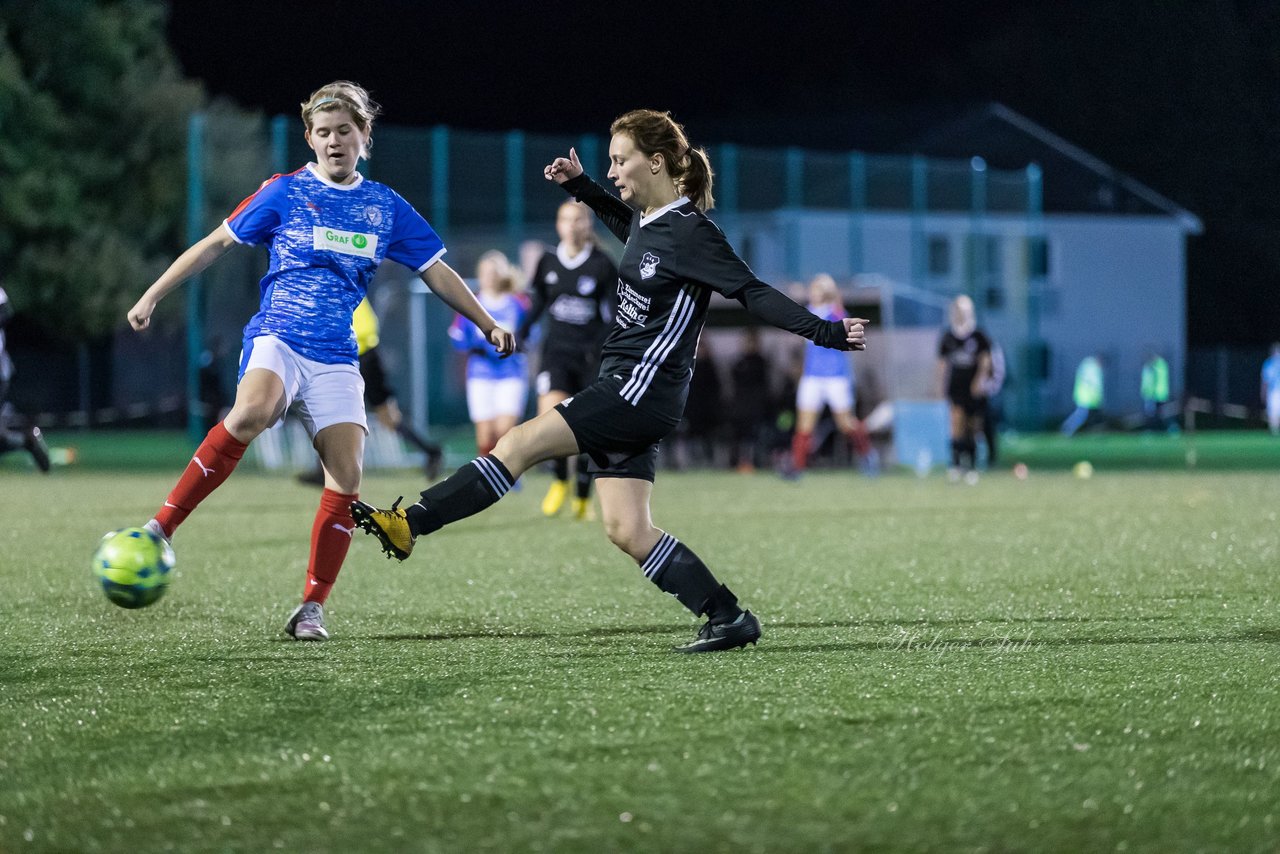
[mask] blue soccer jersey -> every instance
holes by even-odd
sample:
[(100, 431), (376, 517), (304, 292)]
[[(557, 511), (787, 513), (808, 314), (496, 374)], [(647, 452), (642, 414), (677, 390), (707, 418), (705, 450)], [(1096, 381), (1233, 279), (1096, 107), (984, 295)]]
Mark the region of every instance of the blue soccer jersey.
[[(451, 325), (448, 333), (456, 350), (470, 353), (467, 363), (467, 379), (505, 379), (526, 377), (527, 359), (525, 355), (518, 352), (503, 358), (475, 324), (458, 314)], [(521, 297), (511, 294), (504, 294), (493, 300), (482, 295), (478, 299), (499, 325), (509, 330), (518, 329), (528, 311), (528, 305)]]
[(298, 354), (324, 364), (357, 363), (357, 346), (351, 318), (383, 258), (389, 258), (421, 273), (445, 253), (445, 246), (426, 220), (392, 189), (356, 174), (352, 184), (338, 185), (321, 176), (313, 163), (293, 173), (274, 176), (236, 208), (223, 225), (239, 244), (268, 244), (271, 265), (260, 283), (261, 307), (244, 329), (245, 342), (260, 335), (276, 335)]
[[(811, 341), (806, 344), (805, 360), (803, 372), (804, 376), (821, 377), (846, 377), (852, 380), (853, 374), (847, 352), (820, 347)], [(825, 321), (838, 321), (846, 315), (834, 306), (810, 305), (809, 309)]]
[(1263, 383), (1266, 387), (1269, 393), (1274, 393), (1280, 391), (1280, 356), (1272, 355), (1264, 361), (1261, 374)]

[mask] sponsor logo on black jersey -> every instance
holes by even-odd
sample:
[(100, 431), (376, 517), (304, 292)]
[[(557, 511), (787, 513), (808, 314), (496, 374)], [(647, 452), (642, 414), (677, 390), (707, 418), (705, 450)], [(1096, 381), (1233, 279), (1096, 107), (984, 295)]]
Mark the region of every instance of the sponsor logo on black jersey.
[(643, 257), (639, 267), (641, 279), (647, 279), (651, 278), (655, 275), (657, 266), (660, 261), (659, 257), (647, 251)]

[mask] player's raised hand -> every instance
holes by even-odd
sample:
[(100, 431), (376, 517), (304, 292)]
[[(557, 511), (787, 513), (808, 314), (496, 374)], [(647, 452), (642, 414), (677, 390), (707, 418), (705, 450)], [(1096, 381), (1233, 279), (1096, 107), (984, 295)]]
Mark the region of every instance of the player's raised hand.
[(516, 349), (516, 339), (513, 333), (500, 326), (496, 326), (489, 332), (487, 337), (489, 341), (503, 357), (511, 355)]
[(852, 350), (866, 350), (865, 327), (870, 321), (866, 319), (846, 317), (841, 320), (845, 330), (847, 349)]
[(571, 147), (568, 158), (559, 157), (544, 168), (544, 178), (554, 181), (558, 184), (562, 184), (569, 180), (582, 174), (584, 170), (576, 153), (576, 149)]

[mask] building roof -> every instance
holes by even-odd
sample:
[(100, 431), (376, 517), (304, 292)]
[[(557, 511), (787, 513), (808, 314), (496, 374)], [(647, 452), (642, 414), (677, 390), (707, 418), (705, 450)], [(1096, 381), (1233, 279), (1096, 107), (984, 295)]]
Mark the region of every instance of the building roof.
[(1077, 213), (1163, 215), (1177, 219), (1186, 231), (1199, 235), (1204, 227), (1197, 216), (1149, 187), (1003, 104), (993, 102), (972, 108), (960, 116), (926, 131), (913, 141), (901, 146), (901, 150), (928, 156), (949, 158), (981, 156), (991, 167), (1005, 169), (1020, 168), (1032, 163), (1038, 164), (1044, 175), (1044, 210), (1048, 213)]
[(930, 157), (966, 161), (978, 156), (994, 169), (1019, 170), (1036, 163), (1043, 174), (1043, 208), (1046, 213), (1077, 213), (1167, 216), (1176, 219), (1188, 233), (1200, 234), (1204, 227), (1197, 216), (1161, 194), (1002, 103), (992, 102), (977, 104), (948, 103), (905, 106), (863, 113), (730, 116), (698, 120), (698, 128), (704, 138), (768, 145), (797, 145), (821, 149), (861, 150), (870, 153), (919, 154)]

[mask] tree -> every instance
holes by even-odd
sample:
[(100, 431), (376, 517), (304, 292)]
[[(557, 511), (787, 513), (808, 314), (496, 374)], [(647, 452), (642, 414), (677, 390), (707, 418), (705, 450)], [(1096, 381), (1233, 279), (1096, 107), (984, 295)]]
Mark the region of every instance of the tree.
[(99, 339), (115, 328), (142, 289), (164, 268), (182, 243), (186, 181), (185, 145), (188, 116), (204, 102), (201, 84), (184, 79), (165, 41), (163, 6), (150, 0), (95, 2), (88, 0), (0, 0), (0, 171), (7, 185), (0, 197), (0, 274), (16, 308), (50, 335), (65, 339)]

